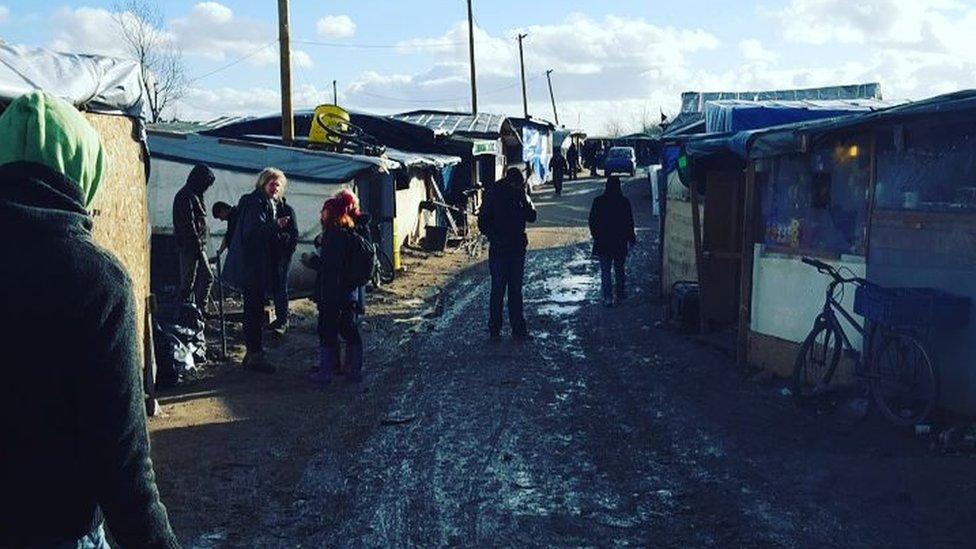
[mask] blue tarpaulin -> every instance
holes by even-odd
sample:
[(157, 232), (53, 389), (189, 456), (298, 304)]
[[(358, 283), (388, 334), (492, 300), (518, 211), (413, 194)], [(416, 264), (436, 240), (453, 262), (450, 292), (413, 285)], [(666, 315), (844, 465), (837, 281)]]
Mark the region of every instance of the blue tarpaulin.
[(847, 100), (764, 101), (719, 100), (705, 103), (705, 133), (735, 132), (840, 116), (861, 112), (867, 112), (888, 107), (893, 104), (874, 99), (853, 99)]

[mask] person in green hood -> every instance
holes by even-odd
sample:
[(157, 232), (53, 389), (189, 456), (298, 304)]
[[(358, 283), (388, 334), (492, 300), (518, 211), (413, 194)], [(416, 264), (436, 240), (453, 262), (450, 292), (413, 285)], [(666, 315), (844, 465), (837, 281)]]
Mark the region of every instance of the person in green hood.
[(107, 159), (97, 132), (72, 105), (50, 94), (34, 91), (11, 102), (0, 116), (0, 277), (0, 301), (5, 307), (0, 319), (0, 346), (3, 350), (0, 401), (0, 547), (108, 547), (103, 526), (106, 522), (116, 542), (123, 547), (179, 548), (158, 493), (149, 447), (132, 283), (119, 263), (91, 240), (92, 218), (88, 212), (107, 170)]

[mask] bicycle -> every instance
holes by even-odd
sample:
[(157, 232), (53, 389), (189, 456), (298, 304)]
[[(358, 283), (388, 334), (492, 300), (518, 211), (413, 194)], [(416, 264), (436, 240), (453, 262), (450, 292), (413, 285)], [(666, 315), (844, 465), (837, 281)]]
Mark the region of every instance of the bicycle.
[[(815, 320), (813, 328), (801, 345), (796, 360), (793, 375), (793, 394), (799, 405), (828, 392), (842, 354), (846, 353), (854, 358), (853, 377), (865, 383), (879, 411), (892, 423), (905, 426), (923, 422), (933, 410), (938, 402), (939, 386), (938, 373), (924, 344), (908, 330), (873, 322), (862, 325), (842, 306), (836, 292), (848, 284), (854, 284), (859, 288), (878, 287), (860, 277), (843, 277), (838, 270), (830, 265), (815, 259), (804, 257), (801, 261), (833, 279), (827, 288), (825, 301), (822, 311)], [(837, 314), (862, 336), (864, 351), (859, 353), (855, 350)]]

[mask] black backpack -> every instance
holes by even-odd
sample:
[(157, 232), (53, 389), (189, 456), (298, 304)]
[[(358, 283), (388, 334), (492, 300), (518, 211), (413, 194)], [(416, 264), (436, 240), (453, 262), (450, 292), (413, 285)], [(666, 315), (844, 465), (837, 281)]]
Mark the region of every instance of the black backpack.
[(347, 288), (356, 288), (366, 285), (372, 278), (376, 262), (376, 255), (375, 248), (372, 242), (357, 232), (351, 231), (347, 240), (346, 261), (341, 273), (342, 285)]

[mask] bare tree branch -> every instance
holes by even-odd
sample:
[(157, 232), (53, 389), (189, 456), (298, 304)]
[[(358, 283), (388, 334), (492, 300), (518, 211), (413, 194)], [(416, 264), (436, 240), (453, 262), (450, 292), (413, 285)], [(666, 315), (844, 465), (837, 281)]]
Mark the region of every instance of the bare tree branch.
[(113, 6), (113, 17), (120, 31), (120, 35), (129, 54), (140, 66), (140, 74), (150, 112), (150, 122), (159, 122), (166, 108), (176, 102), (185, 94), (188, 84), (182, 52), (166, 35), (163, 29), (164, 19), (162, 12), (156, 0), (118, 0)]

